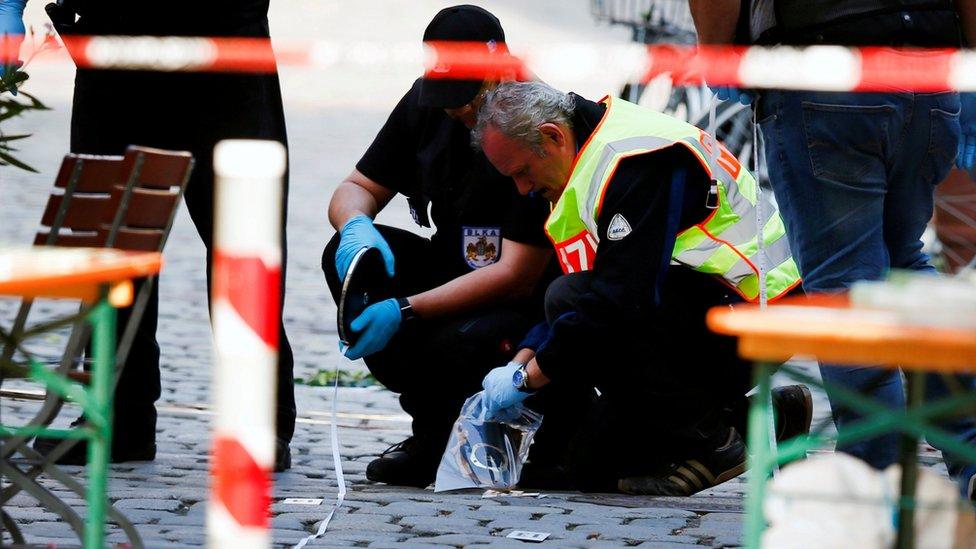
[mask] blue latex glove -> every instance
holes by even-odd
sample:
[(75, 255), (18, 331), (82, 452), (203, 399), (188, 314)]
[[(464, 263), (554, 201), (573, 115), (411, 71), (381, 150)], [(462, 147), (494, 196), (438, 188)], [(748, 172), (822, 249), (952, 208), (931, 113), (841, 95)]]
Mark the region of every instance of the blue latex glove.
[(395, 297), (369, 306), (355, 319), (351, 322), (350, 327), (354, 333), (360, 334), (356, 344), (346, 350), (344, 354), (347, 358), (354, 360), (376, 353), (383, 349), (398, 330), (401, 323), (401, 314), (399, 305)]
[(340, 241), (335, 258), (339, 279), (343, 281), (355, 255), (361, 248), (376, 248), (380, 251), (385, 263), (387, 273), (391, 279), (394, 275), (394, 256), (386, 241), (373, 225), (372, 219), (365, 215), (358, 215), (349, 220), (342, 228), (340, 234)]
[[(26, 30), (23, 21), (23, 14), (27, 0), (0, 0), (0, 40), (13, 40), (14, 44), (18, 46), (23, 41)], [(4, 78), (6, 65), (20, 66), (19, 62), (9, 60), (0, 63), (0, 78)], [(16, 94), (16, 88), (11, 88), (12, 93)]]
[(956, 163), (958, 167), (964, 170), (971, 170), (976, 162), (976, 92), (962, 92), (960, 98), (962, 107), (960, 117), (961, 135)]
[(737, 101), (743, 105), (749, 105), (753, 102), (753, 97), (751, 93), (736, 87), (724, 86), (709, 86), (709, 88), (720, 101)]
[(513, 385), (513, 375), (522, 365), (513, 361), (506, 365), (495, 368), (488, 373), (483, 380), (483, 408), (486, 419), (513, 420), (520, 412), (521, 404), (531, 393), (520, 391)]

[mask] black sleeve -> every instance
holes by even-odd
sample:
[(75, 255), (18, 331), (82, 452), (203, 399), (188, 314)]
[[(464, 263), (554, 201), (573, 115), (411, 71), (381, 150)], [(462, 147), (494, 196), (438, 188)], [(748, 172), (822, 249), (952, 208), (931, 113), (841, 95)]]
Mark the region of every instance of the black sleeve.
[(419, 126), (424, 110), (418, 104), (419, 78), (412, 88), (407, 92), (394, 109), (367, 150), (357, 164), (356, 169), (370, 179), (391, 190), (405, 194), (411, 189), (417, 188), (418, 168), (417, 170), (416, 144), (419, 138)]
[[(589, 289), (579, 298), (574, 312), (561, 317), (552, 325), (549, 339), (538, 352), (537, 360), (541, 369), (551, 380), (566, 376), (581, 378), (587, 370), (605, 364), (617, 355), (626, 357), (626, 349), (633, 344), (633, 338), (647, 338), (660, 302), (660, 288), (669, 267), (677, 231), (701, 220), (705, 193), (704, 172), (688, 152), (678, 146), (670, 151), (623, 160), (608, 187), (598, 219), (599, 241)], [(673, 174), (679, 169), (685, 173), (684, 183), (673, 184)], [(613, 225), (613, 238), (608, 237), (608, 230)]]
[(506, 239), (525, 244), (540, 247), (550, 248), (551, 244), (545, 232), (545, 224), (551, 210), (549, 202), (541, 196), (532, 197), (519, 195), (513, 181), (509, 181), (514, 193), (511, 206), (503, 222), (502, 233)]

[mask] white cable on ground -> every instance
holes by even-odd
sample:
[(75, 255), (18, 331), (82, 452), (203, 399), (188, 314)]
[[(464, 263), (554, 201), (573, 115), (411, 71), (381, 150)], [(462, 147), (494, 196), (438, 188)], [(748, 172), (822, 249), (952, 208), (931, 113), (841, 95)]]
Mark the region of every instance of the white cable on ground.
[(339, 367), (337, 364), (335, 372), (335, 381), (331, 415), (331, 444), (333, 461), (337, 480), (338, 490), (336, 502), (331, 510), (321, 523), (316, 533), (303, 539), (292, 548), (294, 549), (301, 549), (309, 542), (321, 537), (326, 531), (331, 521), (335, 514), (342, 505), (346, 494), (346, 488), (339, 449), (338, 430), (337, 410), (339, 379)]

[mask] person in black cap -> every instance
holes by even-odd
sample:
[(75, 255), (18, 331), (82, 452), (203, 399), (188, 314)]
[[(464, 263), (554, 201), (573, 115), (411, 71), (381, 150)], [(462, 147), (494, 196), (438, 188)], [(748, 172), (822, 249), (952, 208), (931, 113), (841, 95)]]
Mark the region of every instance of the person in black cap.
[[(542, 197), (521, 197), (511, 179), (503, 177), (470, 144), (470, 135), (483, 94), (494, 82), (420, 79), (406, 93), (353, 171), (336, 189), (329, 207), (329, 220), (338, 231), (325, 248), (322, 265), (329, 288), (337, 302), (351, 260), (361, 248), (376, 248), (381, 253), (394, 298), (370, 305), (351, 325), (357, 341), (344, 354), (351, 359), (364, 358), (374, 377), (399, 395), (402, 408), (413, 417), (413, 436), (387, 450), (367, 467), (367, 479), (391, 484), (424, 487), (432, 483), (451, 428), (466, 397), (480, 390), (480, 381), (493, 366), (510, 358), (529, 327), (542, 318), (542, 292), (558, 271), (542, 227), (550, 209)], [(505, 34), (497, 18), (482, 8), (462, 4), (442, 10), (431, 21), (424, 34), (424, 41), (482, 41), (490, 48), (504, 48)], [(398, 194), (405, 195), (416, 224), (425, 227), (436, 226), (436, 233), (428, 240), (410, 232), (373, 223), (374, 217)], [(537, 464), (555, 461), (558, 449), (542, 440), (569, 439), (552, 433), (560, 428), (556, 420), (542, 427), (531, 461)]]

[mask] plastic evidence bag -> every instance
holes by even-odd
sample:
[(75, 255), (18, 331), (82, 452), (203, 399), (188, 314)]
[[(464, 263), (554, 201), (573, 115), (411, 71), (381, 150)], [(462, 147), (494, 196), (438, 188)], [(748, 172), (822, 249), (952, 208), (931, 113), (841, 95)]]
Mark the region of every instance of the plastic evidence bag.
[(472, 488), (509, 489), (517, 484), (533, 438), (541, 423), (544, 416), (521, 406), (518, 416), (509, 421), (485, 420), (482, 404), (483, 393), (479, 392), (469, 398), (462, 407), (460, 415), (453, 427), (450, 438), (437, 472), (434, 492)]

